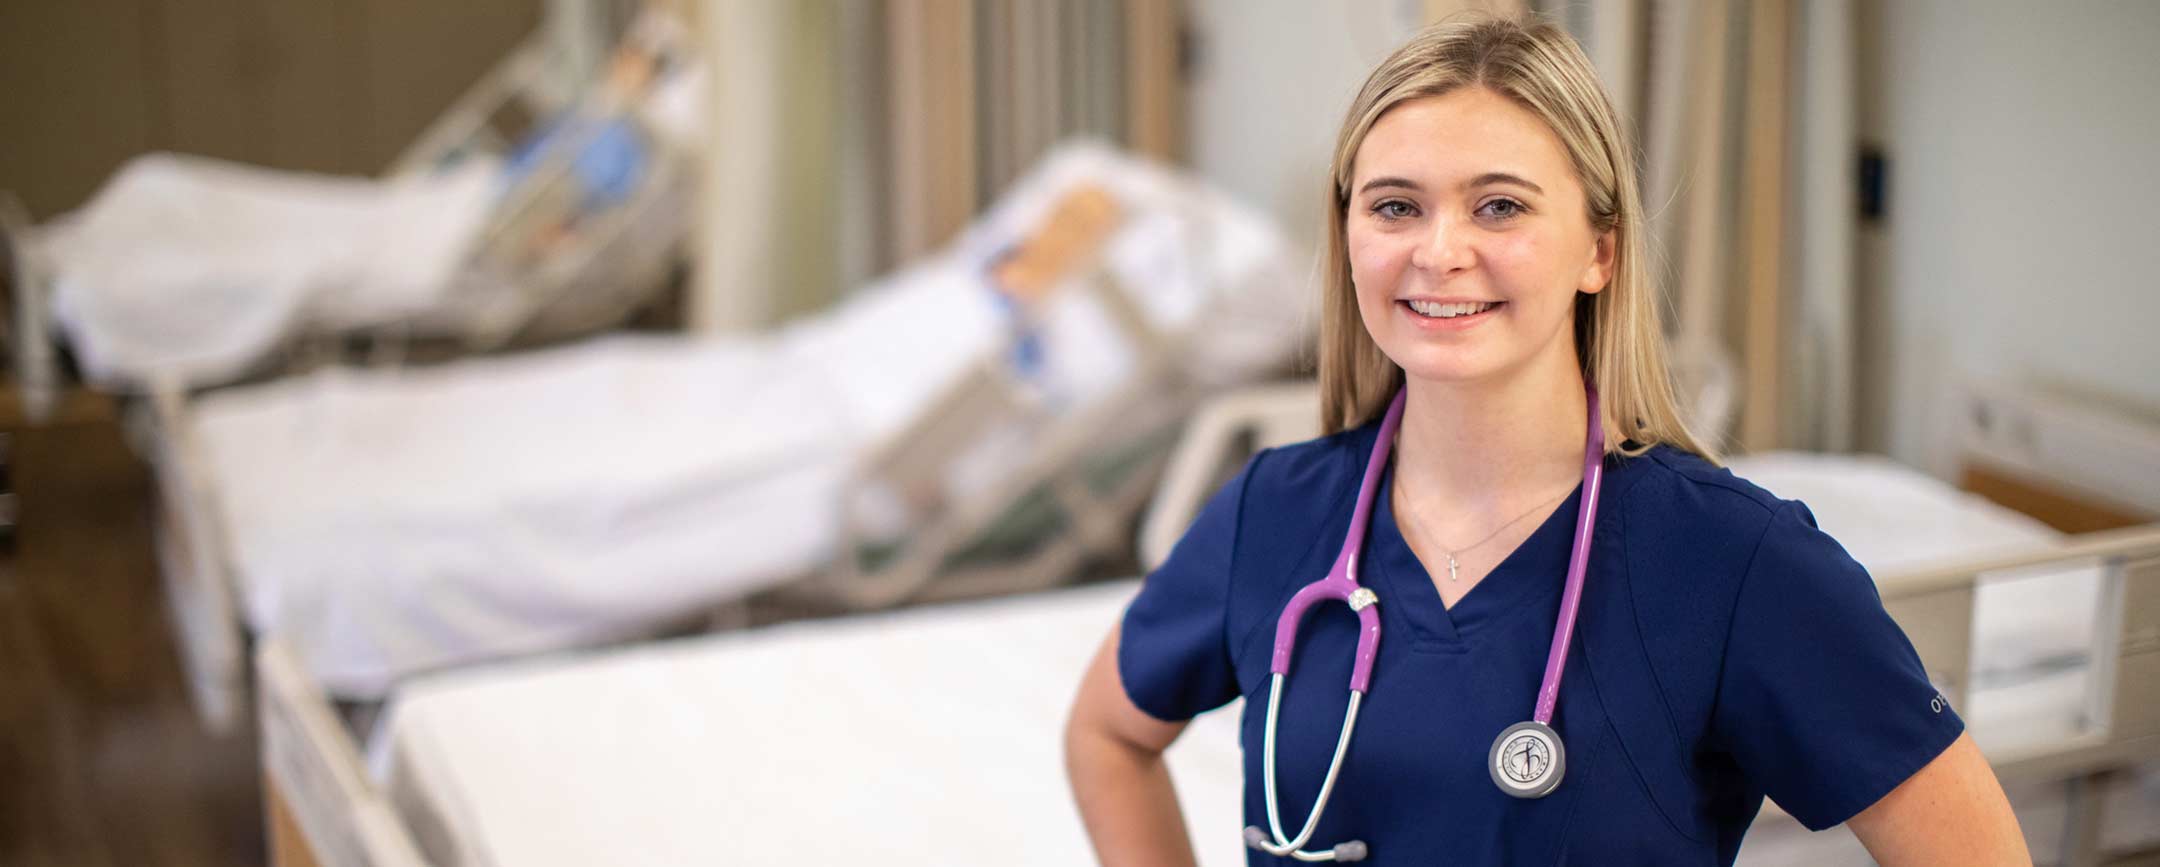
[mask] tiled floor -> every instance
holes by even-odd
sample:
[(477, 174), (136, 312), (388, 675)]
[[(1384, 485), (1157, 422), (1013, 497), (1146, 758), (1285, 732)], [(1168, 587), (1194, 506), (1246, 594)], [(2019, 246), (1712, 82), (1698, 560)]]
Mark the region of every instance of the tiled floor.
[(11, 426), (11, 468), (21, 508), (14, 552), (0, 556), (0, 865), (87, 867), (150, 865), (258, 865), (264, 863), (260, 816), (259, 769), (252, 735), (213, 739), (198, 725), (189, 706), (154, 564), (150, 528), (152, 489), (147, 470), (125, 446), (109, 408), (97, 407), (45, 428)]

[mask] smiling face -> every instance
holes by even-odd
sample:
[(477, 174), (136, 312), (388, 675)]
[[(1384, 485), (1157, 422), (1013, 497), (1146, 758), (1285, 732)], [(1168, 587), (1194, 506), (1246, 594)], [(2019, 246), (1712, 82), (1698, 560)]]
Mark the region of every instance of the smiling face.
[(1614, 256), (1612, 235), (1592, 228), (1583, 190), (1562, 144), (1538, 116), (1489, 89), (1467, 86), (1447, 94), (1402, 101), (1373, 124), (1355, 155), (1344, 229), (1345, 246), (1361, 320), (1379, 348), (1414, 380), (1467, 384), (1504, 376), (1540, 363), (1576, 365), (1572, 312), (1578, 293), (1601, 291), (1610, 279)]

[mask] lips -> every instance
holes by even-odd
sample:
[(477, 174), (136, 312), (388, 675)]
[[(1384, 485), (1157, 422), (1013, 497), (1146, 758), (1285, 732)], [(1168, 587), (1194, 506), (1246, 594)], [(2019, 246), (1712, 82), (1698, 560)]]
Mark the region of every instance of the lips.
[(1409, 299), (1402, 302), (1416, 313), (1431, 318), (1455, 318), (1484, 312), (1498, 306), (1502, 302), (1492, 301), (1442, 301), (1418, 299)]
[(1505, 302), (1455, 299), (1443, 300), (1397, 300), (1396, 305), (1413, 324), (1421, 328), (1441, 330), (1456, 330), (1469, 327), (1489, 319), (1505, 309)]

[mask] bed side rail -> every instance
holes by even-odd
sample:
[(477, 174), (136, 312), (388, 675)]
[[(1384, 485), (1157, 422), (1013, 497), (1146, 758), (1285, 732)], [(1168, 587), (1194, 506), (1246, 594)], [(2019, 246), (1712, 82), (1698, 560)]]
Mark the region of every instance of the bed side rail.
[(254, 660), (260, 694), (259, 712), (267, 805), (276, 867), (426, 867), (426, 861), (387, 800), (370, 785), (361, 756), (325, 694), (312, 682), (296, 655), (283, 642), (271, 638), (261, 642)]
[(196, 711), (208, 730), (222, 734), (238, 730), (249, 699), (245, 656), (247, 640), (230, 575), (215, 499), (205, 476), (205, 457), (194, 434), (185, 389), (175, 381), (154, 384), (149, 407), (158, 436), (150, 438), (157, 450), (153, 462), (160, 499), (158, 520), (160, 565)]
[(552, 115), (568, 103), (568, 95), (550, 91), (548, 73), (551, 64), (561, 62), (544, 31), (532, 33), (461, 95), (392, 162), (387, 174), (393, 177), (432, 171), (470, 152), (503, 152), (511, 146), (512, 138), (494, 129), (497, 116), (511, 108), (538, 118)]
[[(821, 583), (853, 609), (885, 608), (911, 599), (959, 597), (1045, 588), (1069, 577), (1087, 558), (1117, 551), (1130, 544), (1129, 521), (1142, 505), (1166, 456), (1151, 456), (1122, 484), (1100, 491), (1085, 478), (1088, 460), (1116, 447), (1134, 447), (1184, 420), (1192, 386), (1178, 373), (1176, 336), (1156, 330), (1132, 295), (1136, 288), (1120, 284), (1095, 259), (1083, 266), (1089, 275), (1080, 288), (1101, 303), (1135, 357), (1134, 373), (1123, 386), (1084, 407), (1066, 414), (1041, 405), (1007, 367), (1002, 354), (979, 363), (908, 427), (873, 449), (843, 492), (840, 561)], [(948, 560), (993, 530), (998, 521), (1040, 491), (1068, 521), (1066, 530), (1040, 542), (1030, 556), (1011, 564), (954, 569)], [(1024, 463), (962, 501), (951, 501), (945, 490), (946, 472), (993, 436), (1017, 432), (1027, 440)], [(858, 497), (868, 490), (894, 494), (904, 511), (925, 517), (910, 524), (896, 551), (878, 565), (865, 566), (857, 553), (879, 535), (858, 517)]]
[(1223, 481), (1233, 462), (1266, 448), (1316, 437), (1320, 432), (1318, 390), (1313, 380), (1298, 380), (1240, 389), (1209, 401), (1197, 412), (1176, 446), (1139, 534), (1138, 548), (1143, 571), (1152, 571), (1161, 565), (1192, 522), (1205, 501)]
[[(1062, 579), (1087, 556), (1125, 544), (1126, 522), (1147, 491), (1097, 491), (1082, 478), (1081, 464), (1106, 446), (1137, 441), (1148, 431), (1167, 429), (1178, 421), (1173, 390), (1156, 377), (1142, 377), (1078, 415), (1056, 420), (1030, 404), (1005, 372), (988, 362), (972, 372), (916, 423), (874, 454), (847, 487), (840, 560), (826, 581), (851, 608), (878, 609), (925, 595), (933, 582), (954, 585), (945, 596), (1044, 588)], [(1046, 492), (1070, 524), (1067, 531), (1042, 541), (1035, 554), (995, 579), (954, 574), (946, 563), (1038, 490)], [(946, 494), (944, 472), (985, 443), (980, 434), (1021, 430), (1028, 441), (1025, 462), (961, 501)], [(923, 516), (897, 538), (898, 548), (881, 563), (866, 566), (857, 553), (880, 539), (876, 529), (858, 520), (854, 497), (871, 489), (894, 494), (907, 512)], [(1153, 479), (1145, 469), (1136, 475)]]
[[(474, 244), (471, 277), (492, 292), (506, 292), (464, 337), (470, 348), (489, 351), (519, 338), (544, 339), (603, 327), (627, 315), (662, 282), (680, 257), (681, 241), (688, 227), (690, 157), (652, 129), (638, 109), (650, 99), (661, 76), (692, 61), (686, 35), (659, 11), (647, 10), (639, 25), (624, 35), (607, 68), (580, 87), (575, 99), (542, 116), (557, 132), (540, 139), (529, 164), (504, 192)], [(595, 201), (580, 165), (594, 145), (614, 132), (636, 140), (637, 178), (617, 201)], [(544, 50), (528, 44), (521, 52)]]
[(1990, 761), (2003, 777), (2059, 777), (2105, 769), (2160, 751), (2160, 524), (2071, 536), (2063, 545), (2014, 554), (1944, 564), (1876, 576), (1886, 607), (1906, 630), (1934, 680), (1951, 702), (1963, 701), (1969, 689), (1974, 593), (1983, 577), (2001, 576), (2006, 579), (2083, 568), (2099, 568), (2102, 582), (2099, 611), (2091, 649), (2092, 671), (2082, 729), (2065, 741), (2010, 746), (1990, 751)]

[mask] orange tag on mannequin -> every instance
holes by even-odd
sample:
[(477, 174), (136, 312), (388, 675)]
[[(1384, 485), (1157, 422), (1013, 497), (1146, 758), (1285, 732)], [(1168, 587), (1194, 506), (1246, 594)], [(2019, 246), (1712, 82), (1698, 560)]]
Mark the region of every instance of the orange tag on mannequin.
[(1092, 259), (1119, 227), (1123, 215), (1116, 200), (1100, 187), (1083, 184), (1063, 195), (1017, 250), (994, 266), (990, 275), (999, 289), (1015, 299), (1030, 303), (1039, 302), (1050, 290), (1082, 264)]

